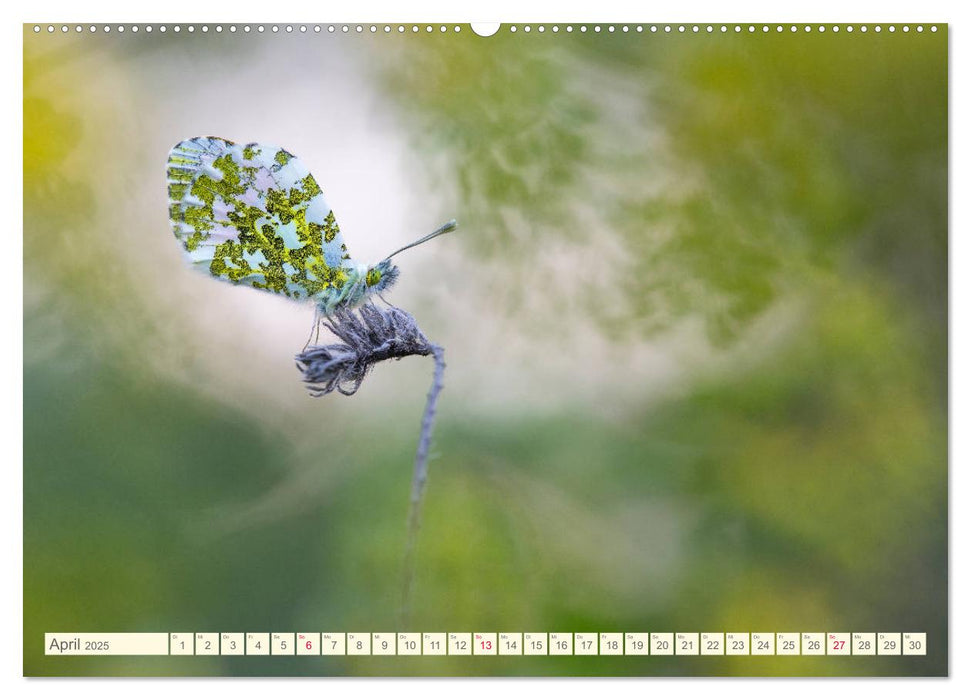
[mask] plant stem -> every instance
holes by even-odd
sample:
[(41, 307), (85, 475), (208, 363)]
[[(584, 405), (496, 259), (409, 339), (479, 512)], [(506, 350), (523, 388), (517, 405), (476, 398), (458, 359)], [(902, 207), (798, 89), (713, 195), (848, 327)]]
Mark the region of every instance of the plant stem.
[(415, 575), (415, 554), (417, 539), (421, 524), (421, 511), (422, 499), (427, 478), (429, 450), (439, 394), (442, 390), (445, 365), (443, 348), (437, 345), (429, 344), (435, 361), (435, 367), (432, 384), (428, 393), (422, 421), (421, 432), (415, 458), (408, 518), (407, 537), (403, 566), (401, 618), (401, 631), (406, 631), (410, 623), (411, 601)]

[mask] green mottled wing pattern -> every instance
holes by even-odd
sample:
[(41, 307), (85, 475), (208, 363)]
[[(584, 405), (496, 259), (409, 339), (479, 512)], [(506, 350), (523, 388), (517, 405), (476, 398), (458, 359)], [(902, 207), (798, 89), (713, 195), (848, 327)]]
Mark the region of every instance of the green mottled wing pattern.
[(216, 137), (198, 137), (181, 142), (170, 151), (167, 168), (170, 222), (192, 265), (207, 268), (212, 277), (300, 299), (336, 294), (347, 282), (354, 265), (348, 255), (332, 210), (328, 207), (315, 179), (296, 157), (281, 148), (254, 143), (241, 145)]

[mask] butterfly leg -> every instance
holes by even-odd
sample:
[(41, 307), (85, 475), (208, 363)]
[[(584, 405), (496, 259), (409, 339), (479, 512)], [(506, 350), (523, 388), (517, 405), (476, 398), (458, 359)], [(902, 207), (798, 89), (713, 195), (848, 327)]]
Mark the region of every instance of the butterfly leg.
[(315, 344), (319, 341), (320, 323), (321, 321), (319, 309), (315, 305), (314, 312), (314, 318), (310, 334), (303, 348), (304, 351), (310, 346), (312, 339)]
[(376, 297), (377, 296), (387, 305), (393, 309), (400, 310), (400, 309), (391, 303), (386, 299), (384, 298), (382, 294), (378, 293), (376, 293)]

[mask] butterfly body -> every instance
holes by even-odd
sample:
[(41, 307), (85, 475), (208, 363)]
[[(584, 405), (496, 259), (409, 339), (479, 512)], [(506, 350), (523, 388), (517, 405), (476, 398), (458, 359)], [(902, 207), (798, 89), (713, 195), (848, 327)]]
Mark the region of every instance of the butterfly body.
[(397, 279), (398, 269), (387, 259), (371, 266), (351, 260), (334, 215), (312, 175), (295, 156), (282, 148), (255, 143), (241, 145), (216, 137), (197, 137), (179, 143), (170, 151), (167, 168), (170, 224), (190, 263), (218, 279), (276, 293), (298, 300), (312, 300), (326, 316), (341, 308), (352, 308), (366, 301), (371, 295), (389, 288)]

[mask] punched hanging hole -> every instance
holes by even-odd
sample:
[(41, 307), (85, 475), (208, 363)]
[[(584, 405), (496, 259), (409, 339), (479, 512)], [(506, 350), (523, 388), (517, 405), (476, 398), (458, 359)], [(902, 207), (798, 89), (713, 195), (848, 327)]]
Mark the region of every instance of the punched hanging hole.
[(500, 28), (500, 23), (472, 23), (471, 26), (472, 31), (477, 35), (483, 37), (488, 37), (497, 33)]

